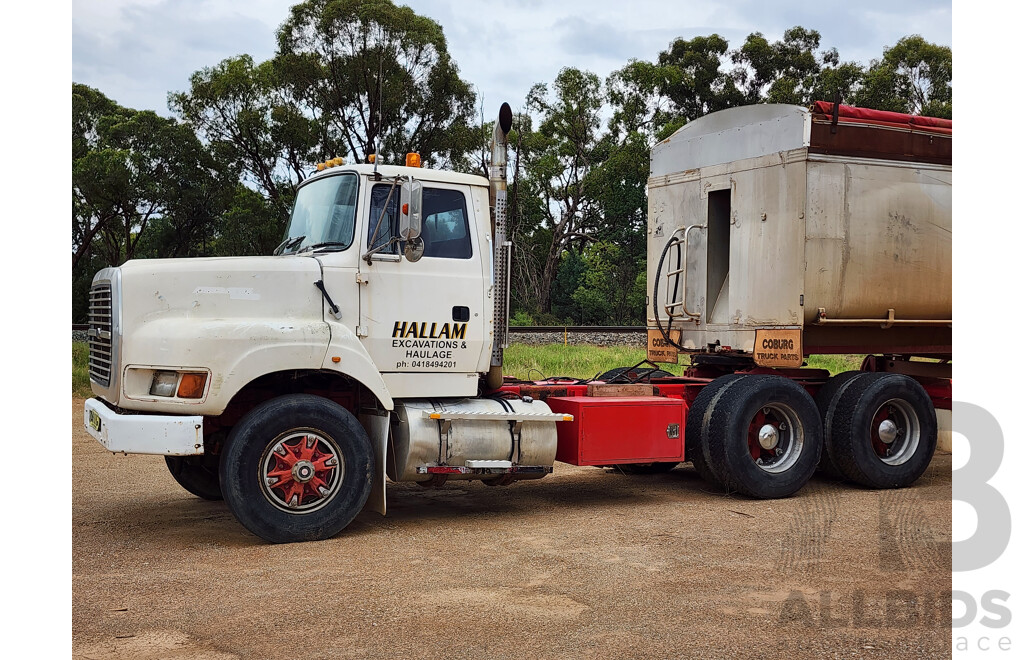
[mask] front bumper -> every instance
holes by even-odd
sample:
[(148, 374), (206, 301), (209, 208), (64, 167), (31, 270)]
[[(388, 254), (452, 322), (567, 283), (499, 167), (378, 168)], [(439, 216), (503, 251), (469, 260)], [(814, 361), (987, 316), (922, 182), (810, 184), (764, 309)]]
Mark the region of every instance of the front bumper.
[(181, 456), (203, 454), (203, 416), (193, 416), (138, 414), (123, 414), (112, 410), (98, 399), (90, 398), (85, 402), (84, 421), (87, 431), (108, 450), (112, 452)]

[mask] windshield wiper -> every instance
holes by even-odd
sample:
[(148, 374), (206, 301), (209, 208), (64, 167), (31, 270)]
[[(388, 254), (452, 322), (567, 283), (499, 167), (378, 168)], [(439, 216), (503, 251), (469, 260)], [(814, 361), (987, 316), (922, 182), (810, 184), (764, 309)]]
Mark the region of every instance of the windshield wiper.
[(343, 249), (348, 247), (349, 243), (334, 241), (327, 241), (313, 244), (305, 247), (299, 253), (331, 247), (340, 247)]
[(299, 235), (301, 236), (291, 237), (286, 239), (275, 249), (273, 253), (275, 256), (281, 254), (286, 250), (299, 244), (303, 240), (305, 239), (305, 235)]

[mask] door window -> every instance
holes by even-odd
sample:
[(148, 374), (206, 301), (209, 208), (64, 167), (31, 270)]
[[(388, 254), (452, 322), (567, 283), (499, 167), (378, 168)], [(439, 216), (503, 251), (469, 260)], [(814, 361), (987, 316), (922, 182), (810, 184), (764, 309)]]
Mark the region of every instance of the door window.
[[(424, 257), (470, 259), (473, 253), (465, 195), (460, 191), (448, 189), (423, 187), (423, 217), (421, 237), (424, 242)], [(391, 242), (398, 234), (399, 221), (398, 208), (400, 189), (389, 184), (376, 184), (371, 191), (370, 212), (367, 234), (367, 244), (370, 249), (388, 245), (378, 253), (397, 254), (405, 247), (399, 241)]]

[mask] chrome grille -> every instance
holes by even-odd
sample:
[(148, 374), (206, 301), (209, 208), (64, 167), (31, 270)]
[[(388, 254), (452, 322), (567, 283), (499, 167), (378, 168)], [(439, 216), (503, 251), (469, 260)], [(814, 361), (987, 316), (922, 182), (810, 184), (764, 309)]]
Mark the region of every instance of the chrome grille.
[(89, 319), (89, 371), (91, 380), (104, 387), (109, 387), (110, 383), (113, 364), (112, 340), (113, 334), (112, 311), (112, 287), (108, 281), (92, 285), (90, 292)]

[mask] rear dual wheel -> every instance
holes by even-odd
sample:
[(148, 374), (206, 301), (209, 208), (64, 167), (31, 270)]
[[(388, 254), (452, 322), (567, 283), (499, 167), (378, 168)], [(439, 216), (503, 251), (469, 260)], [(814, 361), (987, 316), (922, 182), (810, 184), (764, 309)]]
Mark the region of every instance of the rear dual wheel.
[(708, 424), (710, 420), (709, 409), (727, 387), (742, 376), (731, 374), (717, 378), (702, 388), (688, 410), (685, 428), (685, 458), (690, 461), (698, 475), (709, 484), (720, 487), (723, 485), (722, 480), (711, 467), (709, 449), (707, 445), (708, 431)]
[(822, 442), (821, 422), (814, 401), (802, 387), (791, 380), (778, 376), (742, 375), (733, 377), (715, 393), (704, 412), (699, 436), (707, 467), (723, 488), (757, 498), (782, 498), (794, 494), (812, 477), (820, 458)]
[(833, 414), (827, 419), (825, 436), (828, 453), (841, 477), (871, 488), (897, 488), (910, 485), (924, 473), (936, 449), (937, 435), (936, 415), (931, 399), (920, 383), (905, 375), (884, 373), (861, 373), (850, 379), (830, 404)]
[(864, 374), (866, 372), (848, 371), (833, 376), (821, 387), (815, 396), (815, 401), (818, 408), (824, 433), (821, 457), (819, 463), (819, 469), (830, 477), (841, 479), (845, 477), (836, 465), (829, 450), (829, 436), (834, 425), (833, 420), (838, 402), (853, 379)]

